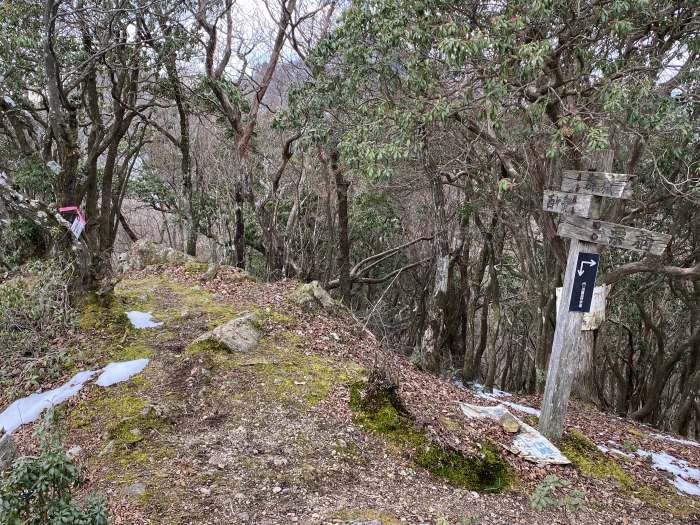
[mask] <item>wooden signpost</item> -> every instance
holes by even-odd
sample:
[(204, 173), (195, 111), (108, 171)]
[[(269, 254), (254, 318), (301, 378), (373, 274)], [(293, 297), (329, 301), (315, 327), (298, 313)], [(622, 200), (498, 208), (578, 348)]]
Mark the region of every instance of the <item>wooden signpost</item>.
[[(549, 362), (547, 378), (539, 425), (540, 432), (550, 439), (558, 439), (562, 436), (567, 407), (573, 381), (584, 313), (589, 312), (597, 271), (600, 265), (598, 246), (603, 245), (659, 255), (663, 253), (672, 236), (645, 230), (599, 221), (602, 197), (627, 199), (631, 197), (633, 176), (602, 171), (564, 171), (560, 191), (544, 191), (543, 210), (563, 215), (557, 231), (559, 236), (571, 238), (560, 303), (558, 307), (556, 327)], [(606, 163), (612, 165), (611, 154)]]

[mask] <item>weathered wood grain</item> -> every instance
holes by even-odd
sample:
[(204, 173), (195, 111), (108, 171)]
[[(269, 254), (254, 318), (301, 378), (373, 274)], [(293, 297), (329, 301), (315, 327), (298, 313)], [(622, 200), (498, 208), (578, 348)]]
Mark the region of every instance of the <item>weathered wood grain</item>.
[(574, 358), (580, 341), (581, 329), (583, 321), (583, 312), (569, 311), (569, 305), (571, 297), (579, 252), (596, 253), (598, 247), (594, 244), (572, 239), (569, 250), (560, 303), (557, 314), (557, 320), (548, 367), (547, 378), (538, 428), (541, 433), (551, 440), (561, 438), (563, 431), (576, 362)]
[(591, 208), (593, 197), (592, 195), (582, 195), (549, 190), (545, 190), (543, 196), (543, 210), (546, 211), (556, 213), (571, 214), (587, 218), (591, 217)]
[(566, 215), (558, 227), (557, 235), (589, 242), (635, 251), (641, 253), (651, 253), (655, 255), (662, 255), (671, 239), (670, 235), (664, 234), (642, 229), (619, 225), (618, 224)]
[(632, 197), (632, 183), (636, 176), (631, 175), (611, 173), (605, 172), (564, 170), (561, 185), (561, 191), (571, 193), (576, 193), (606, 197), (628, 199)]

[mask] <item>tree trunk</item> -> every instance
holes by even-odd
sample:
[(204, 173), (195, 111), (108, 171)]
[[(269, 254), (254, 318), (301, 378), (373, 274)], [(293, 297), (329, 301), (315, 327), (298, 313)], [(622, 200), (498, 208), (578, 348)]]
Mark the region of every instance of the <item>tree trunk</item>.
[(435, 233), (433, 246), (435, 257), (435, 273), (433, 285), (433, 290), (427, 312), (427, 326), (421, 339), (420, 355), (421, 365), (424, 369), (436, 373), (440, 372), (443, 359), (442, 354), (446, 337), (449, 302), (448, 297), (450, 274), (450, 260), (446, 213), (445, 208), (445, 199), (442, 182), (439, 175), (432, 168), (426, 158), (425, 171), (428, 176), (429, 174), (435, 223)]
[(489, 287), (490, 291), (490, 308), (489, 323), (487, 341), (487, 348), (489, 363), (487, 377), (485, 383), (485, 389), (489, 392), (493, 391), (497, 368), (497, 341), (501, 318), (500, 294), (497, 275), (494, 266), (493, 257), (492, 259), (489, 270), (491, 282)]
[(338, 246), (339, 250), (337, 256), (339, 275), (341, 296), (344, 304), (350, 306), (351, 294), (350, 267), (350, 244), (348, 228), (348, 191), (349, 183), (343, 178), (343, 173), (338, 164), (338, 154), (335, 150), (331, 155), (331, 169), (333, 172), (335, 180), (338, 211)]

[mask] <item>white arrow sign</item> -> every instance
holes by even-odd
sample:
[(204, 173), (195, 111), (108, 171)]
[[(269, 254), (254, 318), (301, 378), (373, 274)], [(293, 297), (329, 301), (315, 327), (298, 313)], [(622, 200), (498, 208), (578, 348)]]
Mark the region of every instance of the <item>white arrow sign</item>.
[(584, 273), (583, 265), (589, 265), (593, 268), (596, 264), (596, 261), (581, 261), (580, 267), (579, 268), (577, 272), (579, 276), (582, 276)]

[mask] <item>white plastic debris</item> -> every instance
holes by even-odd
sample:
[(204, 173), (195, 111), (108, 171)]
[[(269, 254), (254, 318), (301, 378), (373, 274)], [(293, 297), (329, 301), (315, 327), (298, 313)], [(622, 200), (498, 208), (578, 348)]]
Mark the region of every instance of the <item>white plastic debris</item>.
[(138, 329), (151, 328), (162, 326), (163, 322), (155, 321), (153, 317), (151, 312), (129, 311), (127, 315), (134, 328)]
[(127, 380), (135, 375), (139, 374), (149, 363), (149, 359), (144, 358), (131, 361), (123, 362), (117, 362), (108, 364), (102, 371), (96, 382), (97, 386), (107, 387)]
[(49, 170), (55, 175), (57, 175), (61, 173), (62, 169), (61, 165), (57, 162), (53, 160), (50, 160), (46, 165)]
[(79, 392), (83, 385), (93, 377), (95, 373), (94, 371), (84, 371), (76, 374), (70, 381), (58, 388), (39, 393), (35, 393), (15, 401), (6, 409), (0, 415), (0, 428), (4, 428), (7, 433), (11, 433), (22, 425), (36, 420), (44, 410), (58, 405)]
[[(554, 445), (535, 429), (513, 416), (520, 424), (520, 430), (513, 442), (511, 451), (529, 461), (539, 464), (569, 464), (570, 462)], [(467, 417), (485, 417), (491, 419), (498, 420), (506, 414), (512, 415), (504, 406), (498, 405), (489, 407), (459, 403), (461, 409)]]

